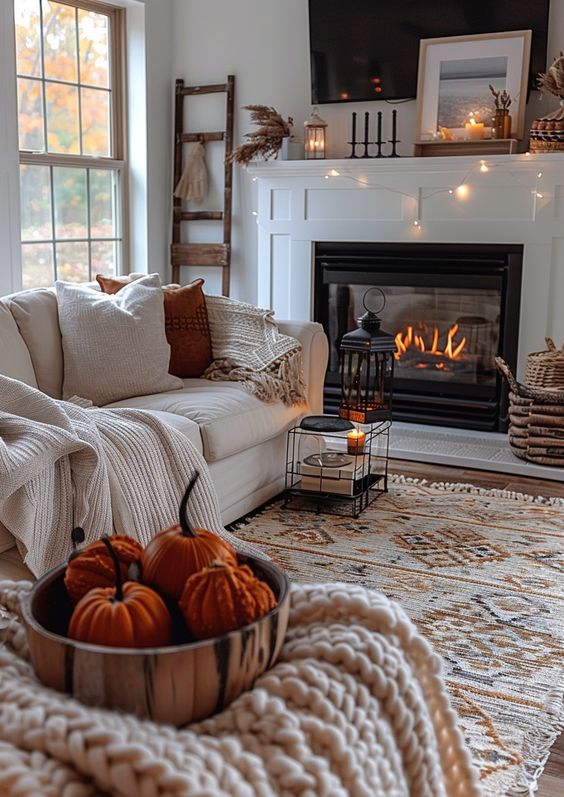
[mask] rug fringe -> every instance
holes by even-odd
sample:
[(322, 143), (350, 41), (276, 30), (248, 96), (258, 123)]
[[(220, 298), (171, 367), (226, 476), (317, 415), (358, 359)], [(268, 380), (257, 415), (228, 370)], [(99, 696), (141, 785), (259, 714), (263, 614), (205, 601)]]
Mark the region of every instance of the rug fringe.
[(534, 496), (530, 494), (513, 491), (491, 488), (482, 488), (468, 483), (452, 482), (430, 482), (426, 479), (421, 479), (403, 476), (404, 475), (391, 475), (389, 478), (392, 483), (428, 487), (448, 492), (463, 493), (479, 495), (486, 497), (492, 497), (524, 501), (530, 503), (559, 507), (564, 508), (564, 498), (556, 497)]
[(541, 722), (544, 727), (536, 727), (531, 729), (524, 739), (524, 755), (531, 763), (527, 769), (522, 768), (514, 786), (507, 793), (507, 797), (531, 797), (536, 793), (538, 786), (538, 781), (543, 772), (552, 747), (558, 737), (564, 730), (564, 687), (553, 687), (549, 692), (542, 709), (544, 715)]

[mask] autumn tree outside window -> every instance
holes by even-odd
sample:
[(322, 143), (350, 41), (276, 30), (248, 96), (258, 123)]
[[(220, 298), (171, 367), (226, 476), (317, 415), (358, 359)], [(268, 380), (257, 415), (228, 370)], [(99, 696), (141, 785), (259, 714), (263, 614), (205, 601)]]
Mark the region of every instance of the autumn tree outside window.
[(122, 272), (123, 250), (122, 228), (124, 159), (122, 66), (123, 60), (123, 10), (92, 0), (14, 0), (17, 68), (21, 203), (22, 279), (24, 288), (50, 285), (57, 279), (80, 282), (90, 280), (97, 272), (110, 276)]

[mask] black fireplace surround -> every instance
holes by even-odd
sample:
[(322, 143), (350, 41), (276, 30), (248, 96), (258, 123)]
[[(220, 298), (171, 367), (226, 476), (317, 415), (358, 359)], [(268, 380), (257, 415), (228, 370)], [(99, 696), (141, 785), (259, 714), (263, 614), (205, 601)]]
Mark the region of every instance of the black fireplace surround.
[(363, 296), (373, 285), (381, 288), (386, 297), (386, 305), (380, 314), (383, 329), (395, 336), (397, 348), (394, 376), (393, 417), (397, 420), (487, 431), (505, 431), (508, 403), (507, 390), (495, 368), (494, 357), (500, 354), (514, 370), (517, 358), (523, 246), (514, 244), (453, 244), (316, 242), (315, 250), (314, 318), (323, 325), (329, 339), (330, 355), (325, 387), (325, 412), (336, 413), (340, 402), (339, 346), (342, 335), (356, 327), (356, 320), (363, 312)]

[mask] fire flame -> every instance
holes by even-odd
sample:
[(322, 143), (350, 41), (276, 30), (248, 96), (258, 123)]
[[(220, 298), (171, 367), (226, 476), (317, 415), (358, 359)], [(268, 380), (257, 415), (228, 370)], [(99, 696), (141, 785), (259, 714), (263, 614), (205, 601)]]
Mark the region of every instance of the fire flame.
[[(427, 334), (427, 344), (423, 335), (415, 331), (413, 325), (408, 325), (405, 333), (399, 332), (395, 335), (395, 341), (398, 350), (394, 355), (395, 359), (399, 360), (411, 349), (415, 349), (424, 354), (443, 358), (449, 360), (455, 360), (460, 359), (466, 344), (466, 336), (456, 343), (455, 338), (458, 332), (459, 326), (456, 322), (448, 331), (446, 344), (443, 350), (439, 349), (439, 330), (436, 325), (433, 330), (432, 337)], [(435, 367), (442, 368), (442, 363), (436, 362)], [(427, 329), (424, 327), (420, 332), (428, 333)], [(418, 367), (426, 367), (423, 363)]]

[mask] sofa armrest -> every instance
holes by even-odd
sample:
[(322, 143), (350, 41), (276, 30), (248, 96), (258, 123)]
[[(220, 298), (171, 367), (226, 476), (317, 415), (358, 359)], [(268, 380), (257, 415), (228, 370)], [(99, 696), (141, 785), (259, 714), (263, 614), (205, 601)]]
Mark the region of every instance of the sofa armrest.
[(322, 325), (316, 322), (289, 320), (279, 320), (275, 318), (276, 323), (281, 333), (295, 338), (302, 344), (302, 350), (304, 377), (307, 387), (307, 395), (310, 411), (314, 414), (323, 414), (323, 392), (324, 382), (328, 360), (328, 341)]

